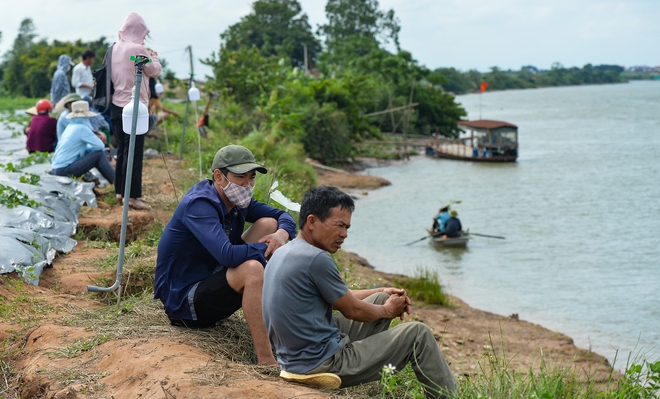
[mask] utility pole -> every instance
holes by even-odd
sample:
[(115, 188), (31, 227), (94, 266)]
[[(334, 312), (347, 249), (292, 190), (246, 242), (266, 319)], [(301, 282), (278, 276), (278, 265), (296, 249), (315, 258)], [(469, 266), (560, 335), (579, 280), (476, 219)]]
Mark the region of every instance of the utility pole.
[[(186, 93), (186, 106), (184, 118), (183, 130), (181, 144), (179, 162), (182, 160), (183, 156), (185, 140), (185, 136), (188, 116), (190, 99)], [(189, 53), (190, 69), (189, 90), (192, 86), (194, 72), (193, 74), (193, 61), (192, 48), (190, 44), (187, 49)]]
[(305, 74), (307, 74), (309, 73), (308, 62), (308, 58), (307, 47), (305, 43), (302, 44), (304, 51), (304, 68)]
[(403, 158), (405, 159), (409, 159), (408, 153), (407, 150), (407, 132), (409, 128), (410, 117), (413, 110), (412, 103), (414, 91), (415, 81), (414, 77), (412, 80), (410, 95), (409, 98), (409, 107), (407, 110), (407, 115), (405, 127), (404, 132), (403, 142), (404, 144), (404, 154)]

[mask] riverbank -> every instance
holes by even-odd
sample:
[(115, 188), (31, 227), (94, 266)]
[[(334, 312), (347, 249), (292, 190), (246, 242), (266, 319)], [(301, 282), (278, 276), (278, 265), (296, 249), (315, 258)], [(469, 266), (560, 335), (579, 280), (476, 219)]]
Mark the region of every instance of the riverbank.
[[(253, 365), (254, 357), (246, 324), (239, 313), (213, 329), (200, 331), (170, 327), (159, 302), (151, 299), (153, 268), (156, 256), (154, 244), (181, 196), (196, 180), (196, 172), (181, 165), (158, 158), (144, 161), (143, 195), (152, 207), (147, 211), (130, 211), (129, 240), (119, 306), (115, 295), (87, 293), (87, 285), (109, 286), (114, 281), (117, 256), (116, 238), (121, 219), (121, 209), (110, 188), (99, 189), (99, 208), (84, 208), (81, 213), (77, 247), (70, 254), (58, 255), (53, 268), (45, 269), (38, 287), (22, 283), (13, 276), (4, 276), (0, 281), (1, 311), (0, 338), (5, 344), (2, 354), (3, 387), (0, 391), (5, 398), (211, 398), (286, 398), (297, 397), (316, 398), (381, 397), (377, 382), (358, 388), (323, 391), (287, 383), (279, 379), (276, 371)], [(453, 307), (416, 304), (407, 320), (423, 321), (432, 328), (454, 372), (466, 379), (482, 371), (482, 366), (495, 357), (508, 369), (527, 373), (530, 368), (538, 370), (543, 361), (548, 369), (556, 367), (574, 367), (593, 381), (608, 382), (611, 369), (603, 356), (576, 347), (570, 337), (521, 320), (515, 315), (505, 317), (474, 309), (454, 296)], [(343, 252), (337, 256), (343, 273), (353, 286), (390, 285), (397, 275), (379, 272), (378, 267), (354, 254)], [(388, 183), (377, 177), (326, 170), (319, 174), (319, 182), (365, 192)]]
[[(453, 308), (425, 305), (417, 305), (411, 318), (424, 322), (434, 330), (446, 356), (451, 362), (453, 371), (465, 375), (473, 374), (480, 359), (494, 352), (503, 356), (511, 368), (523, 372), (528, 371), (530, 367), (537, 369), (541, 361), (554, 365), (565, 365), (572, 364), (584, 370), (586, 374), (593, 374), (597, 380), (604, 382), (610, 374), (610, 366), (606, 358), (594, 352), (576, 347), (572, 339), (565, 335), (519, 319), (518, 314), (502, 316), (472, 308), (458, 297), (452, 296)], [(359, 192), (363, 195), (368, 195), (368, 190), (388, 185), (381, 177), (368, 175), (327, 171), (319, 173), (320, 184), (337, 185), (349, 193)], [(353, 273), (366, 280), (367, 284), (383, 285), (391, 283), (396, 275), (380, 272), (377, 265), (372, 265), (365, 259), (351, 253), (343, 253), (341, 258), (345, 263), (360, 265)], [(399, 161), (377, 161), (370, 159), (362, 159), (350, 166), (350, 170), (359, 170), (392, 164)]]

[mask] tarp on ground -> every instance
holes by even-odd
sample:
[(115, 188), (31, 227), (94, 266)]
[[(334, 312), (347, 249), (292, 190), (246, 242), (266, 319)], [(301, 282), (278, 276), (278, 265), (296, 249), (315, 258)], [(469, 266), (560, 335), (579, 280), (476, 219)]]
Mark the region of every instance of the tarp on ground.
[(32, 156), (25, 150), (25, 135), (15, 133), (21, 130), (6, 124), (0, 128), (0, 274), (18, 272), (26, 282), (37, 285), (43, 269), (51, 264), (57, 252), (68, 253), (76, 246), (76, 241), (70, 237), (75, 234), (78, 223), (78, 215), (83, 205), (93, 207), (97, 206), (93, 183), (81, 182), (71, 178), (49, 175), (50, 163), (41, 163), (44, 157)]

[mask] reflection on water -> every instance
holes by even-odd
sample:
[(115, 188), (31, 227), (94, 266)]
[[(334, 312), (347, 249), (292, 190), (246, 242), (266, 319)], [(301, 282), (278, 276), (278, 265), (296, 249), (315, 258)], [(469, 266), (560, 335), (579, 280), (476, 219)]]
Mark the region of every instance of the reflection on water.
[[(393, 184), (371, 192), (357, 201), (350, 234), (343, 248), (360, 254), (382, 271), (410, 274), (418, 266), (435, 268), (449, 291), (474, 307), (504, 315), (519, 313), (521, 318), (570, 335), (578, 346), (595, 350), (612, 360), (617, 349), (626, 354), (638, 345), (652, 357), (660, 358), (660, 308), (656, 299), (660, 282), (660, 245), (660, 186), (656, 182), (660, 166), (660, 112), (660, 82), (639, 82), (631, 84), (575, 87), (484, 93), (484, 118), (513, 122), (519, 126), (520, 158), (515, 164), (485, 164), (416, 157), (406, 163), (365, 171), (388, 179)], [(465, 249), (436, 247), (428, 240), (408, 246), (401, 245), (423, 236), (438, 208), (453, 199), (462, 201), (455, 206), (464, 227), (478, 233), (505, 236), (505, 240), (474, 236)], [(468, 95), (457, 98), (472, 115), (478, 115), (479, 95)]]

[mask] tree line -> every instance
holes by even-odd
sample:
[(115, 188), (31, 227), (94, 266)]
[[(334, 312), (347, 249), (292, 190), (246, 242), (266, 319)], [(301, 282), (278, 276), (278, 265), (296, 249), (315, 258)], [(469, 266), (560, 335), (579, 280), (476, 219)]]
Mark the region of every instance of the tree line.
[(464, 94), (478, 91), (481, 82), (488, 82), (488, 90), (496, 90), (519, 89), (573, 85), (620, 83), (624, 81), (622, 75), (624, 68), (617, 65), (597, 65), (587, 64), (580, 68), (574, 67), (566, 68), (560, 63), (554, 63), (549, 70), (542, 70), (530, 65), (521, 67), (518, 71), (509, 70), (505, 71), (501, 70), (497, 67), (491, 67), (490, 72), (482, 73), (475, 70), (464, 72), (459, 71), (454, 68), (439, 68), (433, 71), (433, 75), (443, 77), (447, 83), (443, 86), (446, 91), (458, 94)]

